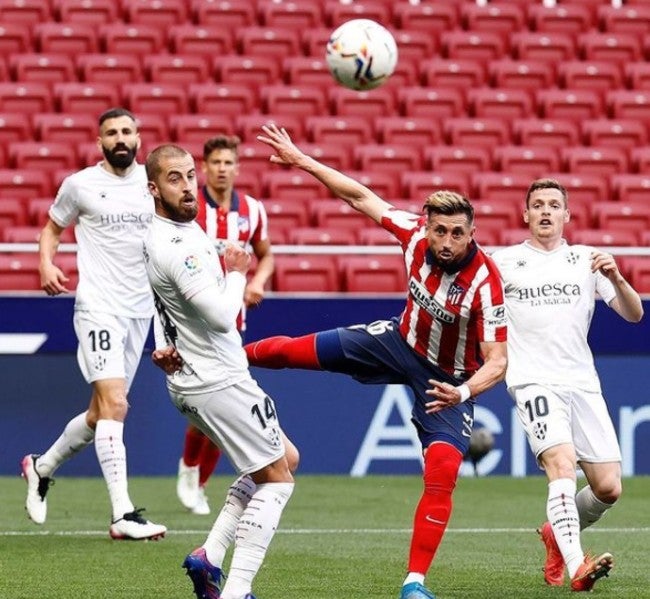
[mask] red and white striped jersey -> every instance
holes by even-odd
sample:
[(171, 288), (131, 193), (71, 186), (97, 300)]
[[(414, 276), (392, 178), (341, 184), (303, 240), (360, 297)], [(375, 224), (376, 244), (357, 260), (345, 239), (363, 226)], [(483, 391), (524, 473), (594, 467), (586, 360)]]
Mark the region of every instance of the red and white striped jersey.
[(468, 256), (462, 260), (457, 271), (447, 272), (439, 266), (429, 248), (422, 216), (391, 209), (382, 218), (382, 226), (398, 238), (403, 250), (408, 281), (408, 295), (405, 308), (400, 317), (400, 333), (407, 343), (420, 355), (455, 377), (469, 378), (482, 364), (479, 351), (479, 342), (506, 342), (507, 334), (503, 289), (499, 272), (493, 261), (473, 242)]
[[(244, 194), (240, 195), (233, 189), (230, 208), (228, 211), (221, 208), (210, 196), (206, 186), (202, 186), (199, 191), (198, 212), (196, 221), (206, 233), (210, 239), (231, 241), (240, 245), (247, 251), (251, 253), (253, 242), (268, 240), (268, 221), (267, 214), (263, 205), (259, 200)], [(245, 306), (237, 317), (237, 328), (241, 331), (245, 330)]]

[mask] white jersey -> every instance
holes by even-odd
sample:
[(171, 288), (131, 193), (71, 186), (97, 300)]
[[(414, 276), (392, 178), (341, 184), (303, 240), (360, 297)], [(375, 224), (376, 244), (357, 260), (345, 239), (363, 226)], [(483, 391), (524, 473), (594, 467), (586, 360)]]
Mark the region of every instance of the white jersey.
[(215, 284), (215, 279), (223, 292), (226, 287), (226, 280), (214, 244), (196, 222), (178, 223), (156, 215), (144, 243), (145, 262), (148, 276), (155, 295), (156, 308), (165, 332), (166, 342), (176, 347), (184, 363), (183, 370), (168, 377), (168, 387), (174, 392), (197, 393), (224, 388), (250, 378), (247, 359), (242, 346), (242, 340), (233, 320), (232, 327), (226, 332), (219, 332), (209, 327), (196, 311), (189, 301), (194, 295)]
[(526, 242), (494, 252), (492, 256), (500, 270), (504, 282), (506, 309), (508, 316), (508, 365), (505, 379), (509, 388), (534, 383), (567, 386), (600, 393), (600, 385), (587, 339), (597, 292), (608, 305), (615, 296), (614, 286), (600, 272), (592, 273), (590, 256), (594, 248), (580, 245), (571, 246), (563, 242), (561, 246), (550, 252), (535, 248)]
[(153, 300), (142, 257), (142, 241), (153, 217), (154, 209), (153, 199), (148, 190), (146, 173), (143, 165), (138, 165), (127, 175), (123, 177), (112, 174), (98, 164), (79, 171), (64, 180), (49, 211), (50, 218), (59, 226), (66, 227), (76, 221), (75, 233), (78, 246), (77, 259), (79, 274), (79, 283), (76, 292), (75, 309), (135, 318), (147, 318), (153, 315)]

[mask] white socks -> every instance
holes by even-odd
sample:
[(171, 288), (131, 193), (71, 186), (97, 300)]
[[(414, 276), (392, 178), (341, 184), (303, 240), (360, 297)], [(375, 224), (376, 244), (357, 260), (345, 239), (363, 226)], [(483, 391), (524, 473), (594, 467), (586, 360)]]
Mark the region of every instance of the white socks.
[(576, 489), (576, 482), (568, 478), (562, 478), (550, 482), (548, 486), (548, 494), (546, 510), (548, 519), (552, 527), (554, 535), (567, 567), (570, 577), (573, 577), (584, 558), (580, 540), (580, 521), (575, 501)]
[(267, 483), (259, 485), (240, 517), (236, 530), (235, 547), (229, 573), (221, 595), (222, 599), (240, 599), (251, 592), (252, 581), (261, 566), (264, 557), (278, 525), (282, 512), (294, 489), (294, 483)]
[(69, 421), (61, 435), (44, 454), (38, 458), (35, 466), (38, 474), (43, 477), (51, 477), (60, 465), (78, 453), (93, 441), (96, 432), (86, 424), (86, 412), (83, 412)]
[(580, 521), (580, 529), (582, 530), (597, 522), (612, 505), (601, 501), (595, 496), (590, 486), (587, 485), (578, 492), (575, 499)]
[(107, 485), (112, 506), (114, 521), (122, 518), (125, 513), (134, 511), (134, 507), (128, 494), (128, 489), (126, 459), (126, 450), (123, 441), (123, 434), (124, 422), (104, 419), (97, 422), (95, 434), (95, 447), (100, 466)]
[(203, 546), (206, 552), (206, 557), (210, 563), (221, 568), (227, 549), (234, 540), (236, 528), (240, 518), (256, 489), (256, 485), (248, 475), (244, 475), (235, 481), (229, 488), (225, 502)]

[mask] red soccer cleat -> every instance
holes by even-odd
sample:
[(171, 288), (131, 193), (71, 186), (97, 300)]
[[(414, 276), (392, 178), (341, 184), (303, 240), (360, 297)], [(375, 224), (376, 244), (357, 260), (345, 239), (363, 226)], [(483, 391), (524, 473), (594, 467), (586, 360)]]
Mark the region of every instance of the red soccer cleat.
[(585, 555), (584, 560), (571, 580), (571, 587), (572, 591), (590, 591), (597, 580), (608, 575), (613, 566), (613, 556), (606, 552), (595, 558), (589, 554)]
[(564, 582), (564, 572), (565, 566), (563, 557), (558, 546), (550, 523), (547, 521), (537, 530), (546, 549), (546, 559), (543, 569), (545, 582), (551, 586), (562, 586)]

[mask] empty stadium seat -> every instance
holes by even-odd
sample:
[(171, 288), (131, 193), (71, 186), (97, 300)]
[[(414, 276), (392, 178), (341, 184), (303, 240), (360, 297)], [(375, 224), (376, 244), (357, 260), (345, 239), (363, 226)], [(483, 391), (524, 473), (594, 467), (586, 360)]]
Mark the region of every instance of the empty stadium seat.
[(193, 5), (194, 18), (199, 25), (205, 26), (209, 26), (213, 25), (226, 27), (234, 31), (239, 28), (255, 25), (257, 22), (255, 11), (255, 5), (248, 0), (225, 0), (221, 1), (207, 0), (196, 0)]
[(353, 150), (353, 157), (355, 164), (357, 170), (368, 171), (401, 172), (411, 170), (422, 170), (422, 159), (418, 147), (409, 145), (400, 145), (392, 144), (388, 145), (371, 144), (356, 146)]
[(253, 26), (237, 29), (235, 36), (236, 44), (241, 54), (245, 55), (274, 56), (280, 59), (289, 56), (299, 54), (300, 43), (300, 39), (298, 30), (287, 28), (271, 28)]
[(297, 201), (293, 199), (272, 199), (264, 199), (264, 206), (268, 215), (269, 225), (269, 229), (274, 235), (279, 232), (286, 237), (292, 229), (307, 227), (310, 223), (310, 215), (308, 211), (308, 201)]
[(347, 174), (370, 189), (379, 196), (383, 198), (392, 198), (397, 196), (399, 192), (399, 175), (395, 173), (375, 171), (348, 171)]
[(98, 125), (96, 116), (88, 114), (68, 113), (41, 113), (33, 115), (32, 119), (36, 138), (43, 141), (62, 142), (66, 143), (89, 142), (95, 140), (97, 136), (97, 129)]
[(401, 144), (410, 145), (417, 147), (440, 143), (441, 139), (441, 130), (438, 122), (424, 117), (409, 117), (389, 116), (375, 118), (375, 126), (379, 142), (385, 144)]
[(54, 53), (28, 53), (24, 54), (14, 54), (9, 57), (9, 67), (15, 80), (23, 82), (32, 81), (49, 83), (57, 81), (72, 81), (76, 80), (76, 73), (74, 64), (72, 58), (66, 54)]
[(124, 3), (125, 16), (127, 21), (134, 24), (144, 24), (156, 27), (164, 28), (187, 21), (189, 17), (188, 6), (185, 0), (130, 0)]
[(342, 285), (344, 291), (356, 293), (405, 293), (407, 282), (404, 260), (401, 256), (393, 255), (382, 255), (378, 256), (368, 255), (361, 256), (345, 256), (340, 259), (340, 266), (342, 277)]
[(306, 56), (321, 59), (325, 58), (326, 47), (333, 31), (330, 27), (321, 26), (312, 28), (306, 29), (300, 33), (301, 48)]
[(12, 253), (0, 254), (0, 289), (16, 291), (23, 290), (40, 290), (40, 276), (38, 268), (39, 260), (38, 253)]
[(367, 216), (353, 209), (346, 203), (339, 200), (312, 202), (311, 209), (312, 219), (316, 227), (331, 229), (336, 228), (345, 229), (352, 232), (369, 225), (369, 220)]
[(578, 50), (583, 58), (589, 61), (610, 61), (621, 64), (627, 62), (640, 60), (642, 56), (642, 48), (640, 40), (635, 34), (627, 33), (604, 33), (593, 31), (589, 31), (578, 36)]
[(650, 29), (650, 4), (639, 4), (635, 6), (614, 7), (610, 5), (605, 5), (598, 7), (597, 18), (602, 30), (608, 32), (629, 33), (639, 35), (647, 33)]
[(635, 246), (638, 242), (637, 236), (635, 232), (628, 230), (614, 230), (592, 229), (586, 230), (577, 230), (572, 233), (572, 242), (576, 244), (580, 244), (599, 247), (618, 246)]
[(498, 238), (498, 242), (500, 245), (507, 246), (515, 245), (523, 242), (531, 237), (530, 232), (528, 228), (518, 227), (519, 228), (505, 229), (499, 232)]
[(9, 226), (24, 226), (28, 224), (27, 212), (25, 208), (25, 202), (19, 199), (9, 198), (3, 198), (0, 204), (0, 231)]
[(0, 169), (0, 198), (22, 198), (29, 199), (35, 197), (49, 196), (53, 193), (52, 184), (50, 177), (47, 173), (41, 170), (13, 169)]
[(553, 67), (547, 62), (528, 60), (522, 60), (502, 59), (489, 62), (489, 75), (492, 85), (497, 88), (510, 88), (535, 91), (538, 89), (551, 86), (555, 81)]
[(56, 142), (32, 141), (14, 142), (10, 143), (8, 148), (9, 158), (12, 166), (18, 169), (42, 169), (46, 171), (51, 172), (57, 169), (74, 169), (77, 165), (77, 160), (76, 153), (69, 143)]
[(356, 19), (370, 19), (380, 23), (389, 23), (392, 17), (389, 5), (383, 2), (371, 0), (358, 0), (354, 2), (346, 3), (339, 2), (335, 0), (330, 0), (325, 3), (325, 17), (328, 23), (334, 28), (349, 20)]
[(514, 140), (521, 145), (545, 146), (559, 148), (575, 145), (579, 144), (579, 132), (578, 125), (569, 119), (545, 119), (530, 118), (526, 119), (515, 119), (513, 122), (513, 132)]
[(234, 83), (259, 85), (276, 83), (280, 76), (280, 67), (277, 57), (269, 55), (246, 56), (238, 55), (227, 55), (225, 56), (216, 56), (214, 60), (213, 69), (218, 80), (224, 83)]
[(329, 292), (336, 292), (341, 290), (338, 269), (335, 256), (329, 255), (292, 256), (280, 255), (275, 255), (275, 267), (272, 279), (273, 290), (279, 292), (314, 292), (318, 293)]
[[(98, 82), (86, 83), (70, 82), (54, 83), (54, 96), (61, 112), (99, 114), (108, 109), (120, 105), (121, 96), (114, 85)], [(38, 112), (48, 112), (48, 110), (41, 110)]]
[[(625, 264), (629, 274), (629, 281), (637, 292), (646, 294), (650, 293), (650, 259), (647, 257), (625, 257)], [(650, 242), (650, 240), (646, 240), (645, 246)]]
[(584, 119), (597, 118), (602, 114), (603, 107), (601, 97), (597, 92), (587, 89), (578, 89), (574, 90), (560, 89), (542, 89), (537, 92), (536, 97), (537, 102), (541, 116), (545, 118), (562, 118), (571, 119), (577, 121)]
[(73, 22), (69, 23), (43, 22), (34, 26), (33, 33), (38, 49), (41, 53), (64, 53), (73, 56), (80, 54), (97, 52), (99, 48), (99, 41), (96, 28), (90, 24)]
[(234, 123), (232, 118), (228, 115), (208, 113), (200, 113), (198, 114), (184, 114), (168, 115), (168, 121), (169, 129), (173, 140), (181, 143), (188, 142), (204, 142), (209, 138), (220, 133), (228, 135), (234, 134)]
[(139, 133), (143, 143), (150, 147), (156, 145), (169, 142), (170, 135), (167, 123), (167, 117), (160, 112), (146, 112), (142, 111), (137, 113), (136, 118)]
[(182, 84), (162, 83), (130, 83), (122, 85), (122, 96), (130, 110), (136, 113), (147, 112), (168, 115), (189, 112), (189, 103), (185, 88)]
[(143, 57), (143, 65), (145, 74), (149, 81), (156, 83), (183, 84), (199, 83), (203, 83), (209, 78), (208, 64), (205, 58), (199, 55), (177, 55), (158, 54)]
[(33, 132), (30, 120), (25, 112), (0, 112), (0, 144), (5, 145), (13, 141), (20, 141), (32, 138)]
[(239, 115), (250, 113), (258, 102), (254, 91), (247, 85), (239, 83), (224, 83), (218, 84), (211, 82), (190, 84), (188, 95), (193, 112), (207, 114), (217, 114), (233, 118)]
[(396, 25), (399, 29), (422, 30), (429, 33), (438, 33), (455, 29), (459, 24), (459, 15), (456, 6), (452, 3), (444, 3), (440, 2), (430, 3), (421, 3), (397, 2), (394, 6), (394, 20)]
[(554, 6), (546, 6), (542, 4), (531, 4), (528, 8), (529, 21), (531, 30), (538, 32), (546, 32), (563, 33), (575, 35), (588, 30), (594, 26), (594, 22), (592, 14), (589, 8), (576, 2), (560, 3)]
[(573, 36), (567, 33), (555, 32), (550, 31), (546, 32), (530, 32), (522, 30), (512, 34), (511, 44), (513, 51), (513, 57), (519, 60), (534, 60), (551, 62), (556, 64), (566, 60), (572, 60), (576, 58), (576, 50)]
[(356, 239), (358, 244), (363, 245), (389, 245), (394, 246), (398, 245), (398, 242), (394, 235), (382, 228), (369, 226), (371, 227), (361, 228), (356, 231)]
[(401, 179), (402, 187), (404, 196), (418, 201), (422, 201), (432, 193), (436, 191), (444, 189), (457, 192), (469, 197), (469, 182), (467, 174), (458, 172), (450, 171), (427, 172), (426, 171), (417, 172), (403, 173)]
[(610, 190), (606, 174), (590, 173), (573, 173), (560, 172), (556, 173), (548, 173), (547, 177), (557, 180), (567, 189), (569, 196), (569, 202), (570, 208), (574, 201), (592, 204), (591, 203), (604, 200), (609, 199), (610, 195)]
[(650, 89), (650, 63), (643, 61), (638, 61), (624, 65), (624, 71), (627, 84), (632, 90), (646, 90)]
[(650, 118), (650, 90), (629, 90), (619, 89), (607, 92), (605, 101), (610, 117), (617, 119), (635, 119), (646, 123)]
[(0, 82), (0, 112), (5, 113), (18, 113), (31, 114), (41, 112), (52, 112), (54, 105), (52, 93), (48, 84), (41, 82)]
[(241, 115), (235, 118), (235, 124), (236, 132), (243, 141), (252, 142), (256, 140), (256, 137), (262, 133), (261, 127), (264, 125), (275, 124), (279, 127), (285, 128), (295, 142), (304, 139), (304, 131), (301, 118), (296, 115), (282, 115), (260, 114), (253, 113)]
[(420, 76), (424, 85), (431, 88), (442, 88), (447, 87), (458, 90), (479, 87), (486, 83), (485, 67), (483, 62), (469, 59), (445, 59), (437, 58), (428, 58), (419, 62)]
[[(507, 199), (494, 199), (479, 199), (473, 202), (475, 217), (475, 223), (477, 228), (498, 231), (505, 229), (511, 229), (520, 226), (524, 226), (522, 218), (523, 208), (523, 201), (514, 201)], [(526, 194), (520, 199), (523, 200)]]
[(307, 227), (290, 229), (287, 234), (287, 242), (292, 245), (352, 245), (356, 243), (355, 231), (350, 228), (342, 228), (338, 226), (330, 227)]
[(522, 204), (531, 181), (530, 174), (517, 173), (479, 172), (472, 175), (471, 180), (474, 193), (474, 197), (486, 200), (509, 200), (515, 202), (522, 202)]
[(424, 30), (410, 28), (408, 29), (393, 30), (392, 32), (398, 48), (399, 56), (399, 60), (409, 60), (418, 62), (435, 54), (438, 48), (437, 39)]
[(84, 54), (77, 56), (76, 61), (77, 68), (79, 69), (81, 80), (87, 83), (107, 83), (116, 84), (129, 83), (133, 81), (144, 80), (144, 75), (140, 58), (139, 56), (132, 54), (109, 54), (96, 53), (92, 54)]
[(53, 20), (49, 3), (38, 0), (0, 0), (0, 23), (24, 24), (31, 26), (43, 22)]
[(629, 152), (631, 171), (641, 173), (650, 172), (650, 148), (643, 146), (643, 147), (630, 148)]
[(290, 170), (271, 170), (262, 174), (262, 186), (265, 191), (264, 196), (276, 199), (293, 199), (322, 198), (328, 195), (327, 189), (324, 185), (308, 174)]
[(505, 172), (510, 172), (525, 173), (533, 177), (541, 177), (550, 172), (554, 172), (560, 169), (560, 162), (557, 149), (547, 146), (530, 146), (507, 145), (496, 147), (493, 152), (494, 165), (496, 169)]
[(604, 146), (600, 147), (579, 147), (565, 148), (561, 150), (561, 158), (565, 166), (565, 170), (574, 173), (591, 173), (604, 175), (623, 172), (627, 172), (629, 168), (628, 158), (626, 152), (622, 148)]
[(650, 205), (650, 175), (642, 174), (622, 174), (618, 173), (610, 176), (610, 185), (614, 198), (621, 202), (628, 203), (637, 203)]
[(318, 143), (337, 143), (343, 146), (350, 146), (356, 144), (367, 143), (371, 141), (372, 137), (372, 129), (368, 119), (360, 116), (313, 116), (305, 118), (305, 126), (309, 140)]
[(468, 90), (467, 94), (467, 98), (471, 114), (480, 118), (522, 118), (534, 115), (533, 103), (529, 92), (524, 89), (496, 88), (477, 88)]
[(650, 204), (645, 204), (638, 202), (632, 203), (619, 201), (617, 202), (606, 201), (594, 203), (591, 207), (594, 217), (596, 225), (601, 229), (612, 229), (629, 230), (639, 232), (650, 229)]
[(480, 61), (486, 63), (491, 60), (502, 58), (508, 49), (502, 36), (493, 32), (452, 30), (443, 32), (440, 36), (443, 55), (445, 58), (458, 59), (467, 59)]
[(317, 27), (322, 23), (323, 17), (322, 7), (320, 2), (309, 2), (305, 0), (284, 2), (277, 2), (274, 0), (261, 0), (258, 5), (258, 10), (261, 18), (261, 22), (264, 26), (272, 28), (278, 27), (283, 28), (293, 28), (299, 31), (312, 27)]
[(318, 87), (306, 85), (290, 85), (275, 84), (260, 87), (260, 94), (261, 104), (264, 112), (270, 114), (288, 114), (300, 116), (307, 116), (326, 112), (326, 97), (323, 91)]
[(477, 118), (462, 117), (447, 119), (444, 125), (444, 132), (450, 145), (470, 146), (474, 145), (491, 148), (508, 143), (510, 139), (510, 134), (508, 121), (496, 118)]
[(390, 89), (383, 87), (368, 91), (356, 91), (340, 87), (335, 87), (328, 90), (328, 94), (332, 112), (338, 116), (363, 116), (368, 119), (381, 116), (389, 116), (396, 113), (395, 99), (393, 93)]
[(4, 56), (9, 56), (14, 53), (23, 53), (34, 50), (32, 41), (31, 30), (26, 24), (4, 21), (0, 23), (0, 53)]
[(37, 226), (42, 228), (46, 223), (49, 217), (49, 209), (53, 203), (53, 199), (48, 197), (49, 198), (33, 198), (28, 200), (27, 207), (27, 219), (25, 223), (32, 226)]
[(191, 24), (185, 23), (183, 24), (175, 24), (168, 28), (168, 38), (171, 51), (176, 54), (200, 56), (211, 58), (217, 55), (223, 56), (233, 52), (233, 32), (226, 27), (213, 25), (198, 26)]
[(632, 119), (619, 119), (615, 120), (600, 118), (602, 119), (587, 120), (582, 122), (581, 126), (584, 143), (591, 146), (601, 146), (629, 148), (648, 145), (648, 131), (644, 128), (639, 126), (639, 122)]
[(121, 10), (118, 2), (111, 0), (57, 0), (53, 5), (58, 21), (69, 23), (75, 22), (94, 25), (114, 22), (122, 17)]
[(621, 87), (623, 83), (621, 67), (616, 62), (592, 61), (567, 61), (561, 63), (558, 67), (558, 77), (562, 87), (570, 89), (587, 89), (596, 90), (604, 92), (610, 89)]
[(440, 118), (457, 117), (466, 114), (466, 107), (463, 92), (452, 88), (431, 89), (419, 86), (417, 87), (405, 87), (398, 89), (397, 96), (401, 111), (405, 116), (412, 117)]
[(436, 171), (447, 171), (449, 170), (466, 173), (470, 173), (490, 170), (491, 164), (490, 152), (487, 148), (478, 146), (434, 145), (436, 146), (428, 146), (423, 148), (424, 167)]
[[(306, 154), (315, 158), (321, 162), (338, 170), (344, 171), (350, 169), (352, 164), (351, 155), (351, 150), (334, 143), (301, 143), (300, 147)], [(269, 148), (265, 146), (268, 166)]]
[(332, 84), (333, 80), (326, 61), (322, 58), (307, 56), (291, 56), (283, 59), (282, 64), (282, 71), (288, 83), (292, 85), (312, 85), (320, 88), (324, 88)]
[(115, 22), (102, 25), (98, 29), (103, 51), (110, 54), (130, 54), (138, 56), (142, 56), (159, 53), (163, 48), (165, 41), (165, 34), (164, 29), (144, 24), (130, 24), (119, 22)]
[(488, 31), (497, 33), (503, 35), (508, 35), (513, 31), (518, 31), (524, 26), (525, 20), (525, 13), (524, 8), (512, 3), (490, 3), (485, 5), (481, 5), (474, 3), (465, 3), (460, 6), (461, 12), (461, 18), (464, 28), (471, 31)]

